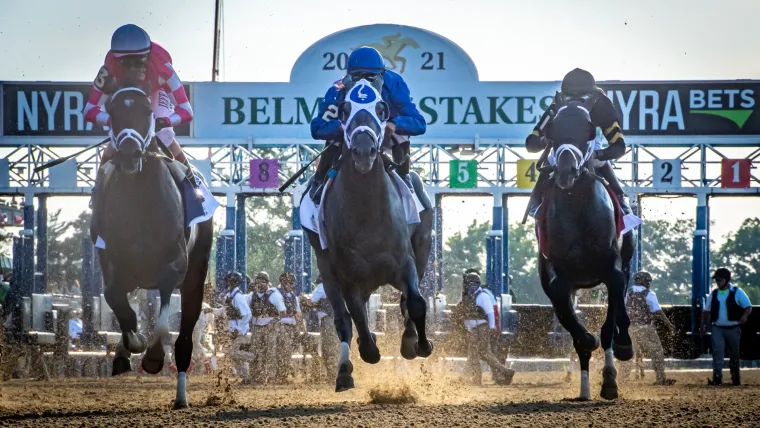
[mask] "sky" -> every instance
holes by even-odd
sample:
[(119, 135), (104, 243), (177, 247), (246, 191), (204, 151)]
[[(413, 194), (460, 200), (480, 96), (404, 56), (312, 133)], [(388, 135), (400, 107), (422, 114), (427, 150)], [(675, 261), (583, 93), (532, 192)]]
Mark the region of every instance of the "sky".
[[(629, 2), (545, 0), (540, 1), (484, 0), (385, 0), (381, 2), (274, 1), (224, 0), (224, 27), (221, 73), (221, 81), (288, 81), (291, 67), (302, 51), (324, 36), (346, 28), (375, 23), (393, 23), (420, 27), (448, 37), (468, 52), (478, 68), (481, 80), (502, 81), (560, 80), (567, 71), (578, 66), (592, 71), (597, 80), (649, 80), (760, 79), (760, 63), (753, 51), (747, 49), (760, 39), (760, 27), (755, 22), (760, 13), (759, 0), (642, 0)], [(184, 81), (210, 81), (213, 37), (214, 0), (115, 1), (109, 0), (0, 0), (0, 80), (92, 81), (108, 49), (112, 32), (123, 23), (138, 23), (171, 52), (176, 70)], [(746, 216), (760, 215), (760, 203), (733, 198), (723, 200), (713, 208), (713, 217), (718, 223), (714, 236), (721, 236), (737, 227)], [(487, 198), (448, 203), (446, 235), (462, 229), (472, 219), (489, 220), (491, 201)], [(695, 203), (669, 200), (647, 202), (652, 216), (694, 216)], [(51, 208), (83, 209), (87, 201), (51, 201)], [(513, 220), (521, 216), (525, 201), (516, 200), (519, 206), (510, 207)]]

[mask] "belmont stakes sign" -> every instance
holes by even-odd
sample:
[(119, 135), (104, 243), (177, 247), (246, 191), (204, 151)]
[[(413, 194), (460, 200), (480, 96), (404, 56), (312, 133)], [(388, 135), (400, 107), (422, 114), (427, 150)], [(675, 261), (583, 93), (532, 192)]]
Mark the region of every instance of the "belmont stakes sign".
[[(254, 143), (280, 142), (290, 139), (311, 139), (309, 123), (316, 115), (325, 92), (345, 74), (348, 57), (353, 49), (365, 45), (375, 47), (383, 56), (387, 68), (401, 75), (409, 86), (412, 97), (428, 124), (428, 132), (412, 141), (432, 140), (454, 143), (477, 138), (515, 143), (524, 139), (550, 104), (560, 86), (560, 82), (480, 82), (476, 67), (467, 53), (445, 37), (414, 27), (382, 24), (358, 27), (332, 34), (309, 47), (294, 64), (288, 83), (203, 82), (188, 85), (195, 116), (190, 128), (178, 129), (178, 134), (205, 140), (244, 139)], [(760, 136), (760, 119), (756, 111), (760, 81), (670, 82), (599, 82), (598, 83), (618, 109), (624, 133), (632, 137), (685, 137), (699, 135), (728, 136)], [(89, 85), (32, 83), (16, 84), (5, 83), (3, 87), (3, 136), (104, 135), (103, 131), (83, 122), (82, 111), (89, 92)], [(193, 144), (185, 138), (183, 144)]]

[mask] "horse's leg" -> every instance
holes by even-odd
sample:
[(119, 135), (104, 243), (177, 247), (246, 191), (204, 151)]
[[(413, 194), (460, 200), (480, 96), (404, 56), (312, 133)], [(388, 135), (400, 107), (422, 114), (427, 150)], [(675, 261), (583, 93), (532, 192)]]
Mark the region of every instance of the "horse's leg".
[(581, 325), (576, 316), (572, 305), (571, 296), (571, 291), (567, 283), (558, 277), (554, 277), (549, 286), (545, 287), (545, 291), (553, 306), (558, 320), (563, 327), (569, 332), (573, 339), (574, 345), (577, 351), (579, 346), (592, 351), (598, 348), (600, 343), (598, 337), (588, 332), (583, 325)]
[(401, 62), (401, 68), (399, 73), (402, 74), (404, 72), (406, 64), (406, 59), (402, 57), (398, 56), (397, 56), (393, 59), (400, 62)]
[[(633, 348), (628, 333), (629, 321), (625, 309), (624, 295), (625, 291), (625, 278), (622, 271), (615, 269), (610, 275), (606, 282), (608, 293), (608, 307), (607, 316), (602, 327), (601, 336), (602, 346), (605, 352), (605, 359), (603, 373), (603, 381), (600, 395), (604, 398), (609, 400), (618, 398), (618, 389), (616, 381), (617, 373), (614, 362), (613, 347), (623, 356), (628, 358), (618, 358), (624, 361), (631, 360)], [(618, 343), (613, 344), (613, 340), (616, 324), (620, 325), (620, 331), (618, 335)], [(622, 320), (617, 318), (622, 315)]]
[[(427, 339), (426, 332), (426, 316), (427, 306), (425, 300), (421, 295), (419, 289), (419, 281), (416, 266), (410, 258), (404, 269), (404, 275), (401, 280), (406, 283), (401, 286), (402, 293), (407, 289), (407, 296), (406, 304), (408, 313), (416, 328), (416, 334), (415, 355), (422, 357), (429, 357), (433, 350), (433, 344)], [(406, 330), (401, 340), (405, 342), (407, 332)]]
[(160, 372), (164, 366), (165, 354), (163, 343), (165, 338), (170, 334), (168, 322), (169, 314), (168, 308), (171, 296), (174, 289), (174, 282), (161, 282), (162, 286), (160, 289), (160, 307), (158, 319), (151, 338), (149, 339), (148, 348), (142, 360), (142, 366), (145, 371), (150, 374), (156, 374)]
[(375, 337), (369, 328), (366, 301), (363, 297), (361, 291), (353, 287), (345, 297), (345, 303), (348, 310), (355, 325), (358, 336), (358, 344), (360, 355), (362, 360), (370, 364), (375, 364), (379, 362), (381, 357), (380, 352), (375, 342)]
[(402, 293), (400, 300), (400, 307), (404, 322), (404, 331), (402, 337), (400, 352), (403, 358), (410, 360), (417, 357), (416, 348), (418, 337), (416, 327), (408, 312), (407, 303), (407, 294), (406, 290), (400, 290)]
[(634, 352), (631, 338), (629, 332), (630, 323), (625, 304), (626, 285), (627, 277), (621, 270), (615, 270), (611, 276), (608, 283), (608, 292), (609, 296), (608, 305), (608, 309), (614, 301), (616, 308), (615, 318), (613, 320), (613, 341), (612, 346), (614, 353), (614, 357), (622, 361), (628, 361), (632, 359)]
[(592, 351), (589, 349), (576, 342), (575, 347), (581, 369), (580, 378), (580, 389), (579, 400), (590, 400), (590, 389), (589, 366), (589, 362), (591, 357)]
[(332, 308), (334, 312), (334, 321), (335, 327), (340, 343), (339, 349), (338, 370), (336, 381), (336, 392), (341, 392), (354, 388), (354, 381), (352, 376), (353, 366), (350, 360), (350, 345), (353, 335), (353, 328), (351, 318), (347, 310), (343, 295), (336, 281), (327, 272), (320, 264), (320, 272), (322, 272), (324, 289)]
[(134, 311), (129, 304), (126, 290), (117, 284), (111, 284), (104, 290), (104, 296), (109, 306), (117, 318), (120, 328), (122, 332), (121, 347), (115, 356), (113, 367), (113, 375), (117, 375), (131, 370), (131, 366), (129, 358), (132, 353), (141, 353), (145, 351), (147, 344), (145, 337), (137, 332), (137, 319)]

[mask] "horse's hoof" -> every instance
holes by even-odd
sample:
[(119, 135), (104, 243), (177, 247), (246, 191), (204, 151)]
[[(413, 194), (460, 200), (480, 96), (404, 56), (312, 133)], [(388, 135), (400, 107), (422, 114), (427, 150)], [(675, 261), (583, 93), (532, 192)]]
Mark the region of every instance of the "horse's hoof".
[(416, 355), (419, 357), (427, 358), (431, 355), (434, 349), (433, 343), (432, 342), (428, 340), (427, 343), (428, 347), (422, 347), (418, 341), (416, 345), (415, 346)]
[(151, 374), (157, 374), (163, 369), (165, 356), (163, 347), (160, 342), (159, 342), (147, 350), (142, 360), (142, 367), (145, 372)]
[(613, 353), (615, 358), (621, 361), (628, 361), (632, 359), (634, 355), (634, 350), (632, 345), (622, 345), (615, 343), (613, 345)]
[(142, 353), (146, 351), (148, 345), (145, 336), (140, 333), (136, 332), (128, 332), (123, 336), (125, 344), (125, 348), (134, 354), (138, 354)]
[(174, 404), (173, 409), (175, 410), (187, 408), (189, 407), (187, 401), (175, 401)]
[(603, 399), (610, 400), (614, 400), (618, 398), (618, 389), (615, 385), (615, 387), (602, 387), (600, 394), (600, 395)]
[(363, 361), (370, 364), (375, 364), (379, 362), (381, 358), (381, 355), (375, 341), (375, 337), (374, 333), (371, 333), (371, 343), (365, 345), (364, 343), (357, 338), (357, 343), (358, 341), (360, 355)]
[(130, 359), (126, 357), (117, 357), (113, 359), (112, 376), (117, 376), (126, 373), (131, 372), (132, 370)]
[(350, 361), (349, 361), (339, 367), (338, 374), (336, 380), (336, 387), (335, 392), (341, 392), (349, 390), (354, 388), (354, 380), (351, 374), (353, 370), (353, 367)]

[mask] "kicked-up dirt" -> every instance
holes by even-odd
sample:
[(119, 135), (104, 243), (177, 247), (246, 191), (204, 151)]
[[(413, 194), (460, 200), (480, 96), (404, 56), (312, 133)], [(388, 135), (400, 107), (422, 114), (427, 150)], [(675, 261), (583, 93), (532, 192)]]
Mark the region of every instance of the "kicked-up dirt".
[(191, 409), (172, 410), (175, 380), (169, 377), (70, 378), (49, 381), (11, 381), (0, 384), (0, 426), (90, 427), (194, 426), (368, 427), (497, 427), (622, 426), (633, 427), (666, 426), (760, 426), (760, 370), (743, 371), (743, 386), (707, 387), (708, 372), (669, 372), (668, 376), (678, 381), (674, 386), (654, 386), (652, 372), (643, 380), (619, 380), (620, 398), (612, 402), (599, 398), (601, 375), (592, 373), (592, 401), (574, 402), (579, 390), (577, 374), (568, 384), (564, 382), (565, 373), (517, 373), (511, 386), (497, 386), (485, 379), (482, 386), (473, 386), (458, 376), (410, 363), (400, 374), (369, 375), (368, 368), (356, 376), (357, 389), (338, 394), (334, 392), (332, 382), (316, 385), (298, 383), (284, 386), (242, 386), (234, 379), (192, 376), (187, 379)]

